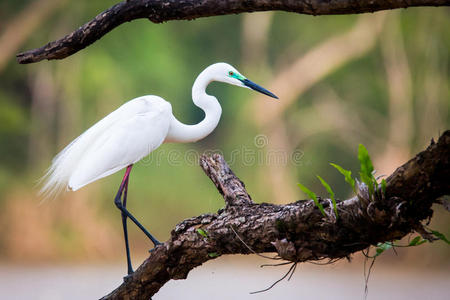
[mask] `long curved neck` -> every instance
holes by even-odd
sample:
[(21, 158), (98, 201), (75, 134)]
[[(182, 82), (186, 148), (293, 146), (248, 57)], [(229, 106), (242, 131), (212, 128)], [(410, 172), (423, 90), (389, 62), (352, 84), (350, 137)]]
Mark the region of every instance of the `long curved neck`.
[(172, 115), (172, 118), (167, 136), (164, 142), (174, 142), (181, 143), (194, 142), (204, 138), (210, 134), (216, 127), (220, 119), (222, 110), (218, 100), (213, 96), (208, 95), (205, 90), (209, 83), (213, 80), (207, 69), (198, 76), (194, 83), (192, 90), (192, 97), (194, 104), (203, 110), (205, 114), (205, 118), (200, 123), (193, 125), (188, 125), (181, 122)]

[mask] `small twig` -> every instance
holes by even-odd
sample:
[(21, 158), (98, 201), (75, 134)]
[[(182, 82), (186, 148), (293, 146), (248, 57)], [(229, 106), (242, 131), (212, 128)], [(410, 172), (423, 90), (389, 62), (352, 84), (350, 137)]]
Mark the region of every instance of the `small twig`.
[(296, 261), (294, 264), (294, 267), (288, 279), (289, 282), (295, 272), (296, 268), (298, 264)]
[(368, 293), (368, 283), (372, 269), (374, 265), (376, 258), (377, 257), (373, 257), (373, 259), (370, 266), (366, 277), (366, 260), (367, 262), (368, 258), (365, 259), (364, 264), (364, 270), (365, 282), (365, 286), (364, 299), (367, 299)]
[[(396, 244), (395, 246), (392, 242), (392, 249), (396, 256), (398, 256), (398, 251), (397, 253), (396, 247), (398, 247)], [(407, 247), (409, 247), (408, 245)]]
[(341, 258), (338, 258), (334, 259), (329, 259), (329, 261), (325, 263), (322, 263), (310, 261), (308, 263), (314, 264), (317, 265), (329, 265), (334, 263), (340, 260), (341, 260)]
[(286, 278), (291, 272), (291, 271), (295, 271), (295, 268), (297, 264), (297, 262), (292, 262), (292, 266), (290, 267), (288, 271), (284, 276), (273, 283), (272, 285), (265, 289), (253, 292), (250, 292), (250, 294), (255, 294), (265, 292), (271, 289), (277, 284)]
[[(373, 257), (369, 256), (369, 252), (370, 246), (367, 248), (362, 250), (361, 253), (367, 258), (371, 258)], [(367, 250), (365, 253), (364, 250)]]
[(267, 266), (274, 267), (290, 264), (293, 262), (289, 261), (288, 261), (286, 262), (275, 264), (266, 264), (260, 265), (261, 269), (263, 267), (269, 267)]

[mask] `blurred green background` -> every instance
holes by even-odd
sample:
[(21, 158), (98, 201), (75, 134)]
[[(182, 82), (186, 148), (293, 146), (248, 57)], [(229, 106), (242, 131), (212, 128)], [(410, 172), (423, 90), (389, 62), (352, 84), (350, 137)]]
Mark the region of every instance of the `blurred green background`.
[[(141, 95), (156, 94), (171, 102), (176, 116), (185, 123), (199, 122), (204, 115), (190, 100), (191, 87), (197, 75), (210, 64), (221, 61), (230, 63), (246, 76), (280, 96), (278, 102), (250, 91), (214, 82), (208, 89), (223, 105), (222, 119), (214, 133), (201, 142), (182, 145), (164, 145), (135, 167), (130, 179), (129, 208), (148, 229), (162, 241), (166, 240), (175, 224), (188, 217), (215, 211), (225, 205), (217, 191), (195, 162), (200, 152), (221, 150), (256, 202), (289, 203), (305, 197), (295, 184), (301, 182), (320, 194), (327, 195), (314, 175), (319, 174), (329, 182), (341, 200), (350, 195), (350, 190), (340, 175), (328, 165), (334, 161), (358, 174), (357, 145), (363, 143), (371, 154), (378, 174), (388, 175), (450, 127), (449, 55), (450, 51), (450, 10), (443, 8), (418, 8), (352, 16), (326, 16), (316, 17), (280, 12), (255, 13), (172, 22), (156, 25), (144, 19), (124, 24), (81, 52), (63, 60), (20, 65), (15, 60), (15, 53), (41, 46), (70, 32), (116, 1), (60, 1), (54, 0), (0, 2), (0, 252), (3, 262), (16, 263), (75, 261), (125, 262), (120, 215), (112, 202), (123, 172), (98, 181), (75, 193), (65, 193), (57, 199), (41, 203), (38, 181), (56, 154), (66, 145), (94, 123), (126, 101)], [(442, 259), (448, 260), (449, 250), (439, 242), (409, 250), (397, 259), (443, 268)], [(151, 245), (134, 226), (130, 226), (132, 252), (143, 256)], [(431, 226), (449, 235), (448, 216), (436, 207), (438, 212)]]

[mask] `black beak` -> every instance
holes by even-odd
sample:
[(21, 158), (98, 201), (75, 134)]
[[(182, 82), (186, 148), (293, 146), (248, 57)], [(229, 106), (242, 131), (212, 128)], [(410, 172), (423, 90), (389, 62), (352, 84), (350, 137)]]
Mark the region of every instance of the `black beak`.
[(255, 83), (247, 79), (241, 80), (241, 82), (246, 86), (254, 90), (271, 97), (276, 99), (280, 99), (278, 97), (269, 91)]

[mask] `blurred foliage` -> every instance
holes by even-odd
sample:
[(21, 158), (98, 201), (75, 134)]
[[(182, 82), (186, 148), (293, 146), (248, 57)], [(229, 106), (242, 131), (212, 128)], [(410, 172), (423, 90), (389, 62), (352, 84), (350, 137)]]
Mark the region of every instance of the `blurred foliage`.
[[(0, 254), (15, 259), (43, 259), (84, 257), (103, 258), (122, 256), (120, 215), (113, 204), (113, 197), (122, 176), (121, 172), (92, 184), (77, 193), (66, 193), (57, 201), (50, 201), (39, 206), (36, 184), (55, 154), (91, 125), (129, 99), (146, 94), (156, 94), (171, 102), (176, 116), (183, 122), (192, 123), (202, 120), (203, 112), (191, 103), (190, 91), (194, 79), (206, 66), (219, 61), (228, 62), (254, 81), (270, 89), (272, 81), (295, 61), (325, 42), (352, 29), (361, 16), (329, 16), (315, 17), (279, 12), (273, 12), (205, 18), (193, 21), (178, 21), (155, 25), (144, 19), (124, 24), (81, 52), (61, 61), (46, 61), (29, 65), (18, 65), (12, 55), (0, 73), (0, 202), (2, 208), (0, 236)], [(352, 189), (343, 184), (339, 173), (330, 171), (329, 160), (347, 166), (355, 172), (358, 168), (354, 150), (360, 142), (365, 144), (373, 155), (374, 168), (386, 175), (428, 144), (431, 139), (450, 126), (449, 80), (450, 24), (449, 11), (441, 8), (416, 8), (386, 13), (384, 27), (374, 47), (362, 56), (351, 60), (316, 82), (291, 104), (277, 121), (284, 126), (287, 139), (286, 145), (275, 145), (269, 134), (268, 143), (289, 156), (295, 151), (302, 151), (301, 161), (282, 165), (282, 172), (294, 182), (302, 182), (313, 190), (323, 191), (314, 174), (324, 174), (339, 199), (345, 198)], [(266, 155), (266, 148), (255, 145), (255, 136), (269, 133), (275, 125), (259, 126), (254, 121), (252, 108), (256, 105), (263, 107), (267, 102), (253, 103), (254, 93), (214, 82), (207, 91), (220, 99), (224, 111), (221, 122), (213, 134), (201, 142), (183, 145), (164, 145), (133, 169), (130, 181), (129, 208), (161, 240), (166, 239), (177, 222), (194, 215), (215, 211), (224, 205), (223, 200), (195, 162), (195, 154), (208, 150), (220, 150), (238, 175), (246, 184), (256, 202), (291, 202), (302, 196), (293, 184), (288, 186), (293, 192), (287, 195), (285, 189), (276, 184), (276, 174), (257, 158)], [(40, 46), (69, 32), (116, 2), (112, 1), (68, 2), (37, 25), (16, 52)], [(397, 102), (407, 108), (401, 110), (412, 118), (412, 131), (407, 142), (397, 142), (394, 125), (397, 115), (390, 113)], [(0, 34), (31, 1), (7, 1), (0, 4)], [(392, 84), (387, 74), (389, 66), (402, 78), (410, 78), (412, 84), (399, 87), (407, 91), (407, 96), (399, 100), (393, 99)], [(250, 27), (250, 35), (243, 33), (244, 19), (262, 17), (269, 19), (269, 28)], [(144, 251), (150, 245), (133, 225), (131, 229), (132, 246)], [(346, 123), (327, 126), (330, 115), (339, 112), (327, 108), (334, 103), (346, 114), (335, 115)], [(36, 244), (19, 241), (16, 235), (34, 234), (44, 250), (35, 252)], [(404, 54), (406, 69), (387, 62), (390, 53), (396, 56)], [(21, 231), (20, 221), (42, 233)], [(261, 61), (249, 62), (242, 58), (250, 56), (261, 57)], [(245, 53), (252, 42), (254, 53)], [(266, 38), (253, 41), (252, 34)], [(244, 153), (254, 153), (250, 160)]]

